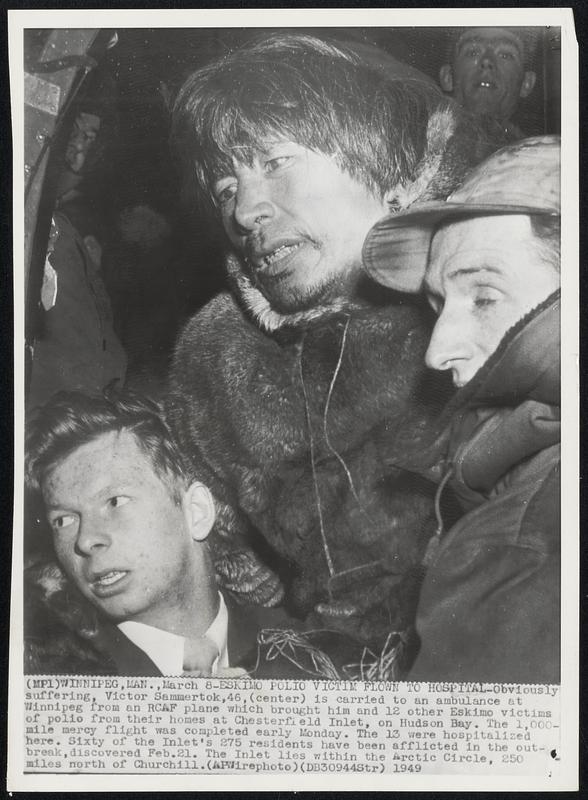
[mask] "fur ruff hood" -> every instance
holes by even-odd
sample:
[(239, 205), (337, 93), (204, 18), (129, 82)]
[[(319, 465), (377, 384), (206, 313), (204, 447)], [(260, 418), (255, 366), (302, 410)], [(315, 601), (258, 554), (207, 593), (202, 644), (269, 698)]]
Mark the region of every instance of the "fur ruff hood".
[(261, 330), (271, 334), (283, 328), (303, 328), (315, 322), (353, 308), (357, 305), (351, 301), (340, 301), (329, 304), (318, 305), (310, 310), (286, 314), (276, 311), (264, 295), (253, 283), (243, 268), (241, 259), (235, 254), (230, 254), (226, 257), (225, 265), (228, 278), (234, 293), (244, 311)]

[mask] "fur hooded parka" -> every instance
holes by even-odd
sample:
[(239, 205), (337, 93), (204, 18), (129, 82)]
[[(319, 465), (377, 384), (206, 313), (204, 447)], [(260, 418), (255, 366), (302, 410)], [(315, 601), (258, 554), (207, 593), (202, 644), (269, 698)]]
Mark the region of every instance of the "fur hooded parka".
[(429, 333), (429, 315), (424, 308), (400, 302), (378, 306), (356, 303), (268, 333), (255, 324), (230, 294), (221, 294), (189, 321), (177, 345), (168, 400), (168, 417), (186, 454), (190, 456), (195, 476), (208, 483), (216, 499), (219, 513), (212, 543), (218, 571), (228, 588), (250, 600), (273, 603), (277, 598), (252, 585), (235, 564), (246, 550), (239, 548), (237, 535), (262, 536), (262, 545), (285, 582), (288, 604), (305, 615), (318, 605), (325, 623), (351, 630), (364, 642), (379, 640), (389, 632), (406, 630), (414, 611), (418, 581), (416, 573), (425, 546), (434, 528), (432, 487), (384, 466), (384, 457), (396, 446), (404, 447), (421, 432), (444, 383), (437, 383), (423, 364)]
[[(433, 491), (427, 483), (383, 466), (383, 456), (412, 446), (443, 401), (446, 379), (432, 376), (423, 363), (432, 319), (425, 305), (393, 294), (363, 286), (352, 299), (281, 316), (250, 279), (238, 256), (228, 257), (228, 274), (233, 293), (218, 296), (188, 322), (175, 349), (167, 403), (167, 417), (192, 465), (195, 477), (208, 483), (218, 502), (216, 536), (212, 538), (217, 568), (225, 587), (246, 599), (264, 603), (278, 602), (280, 594), (266, 571), (254, 567), (250, 549), (237, 543), (239, 535), (258, 536), (257, 552), (268, 552), (286, 585), (287, 601), (303, 615), (318, 607), (322, 622), (352, 630), (363, 642), (386, 638), (387, 633), (406, 629), (414, 611), (419, 580), (416, 576), (426, 541), (434, 530)], [(412, 174), (386, 195), (392, 211), (405, 208), (415, 202), (447, 196), (457, 186), (468, 169), (503, 143), (496, 133), (475, 125), (453, 107), (431, 114), (427, 128), (425, 149)]]

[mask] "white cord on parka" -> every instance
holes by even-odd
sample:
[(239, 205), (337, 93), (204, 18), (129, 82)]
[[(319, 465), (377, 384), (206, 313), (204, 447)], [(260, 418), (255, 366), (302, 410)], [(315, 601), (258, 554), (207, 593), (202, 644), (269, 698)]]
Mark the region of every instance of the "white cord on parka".
[[(313, 480), (321, 537), (326, 560), (329, 572), (331, 578), (348, 573), (354, 572), (358, 567), (336, 573), (331, 555), (325, 530), (315, 462), (315, 447), (307, 393), (304, 380), (302, 363), (303, 345), (299, 354), (299, 369), (305, 407), (309, 437), (310, 452)], [(331, 443), (328, 435), (327, 420), (329, 408), (335, 384), (340, 370), (351, 318), (347, 316), (342, 338), (338, 360), (329, 387), (323, 415), (323, 430), (326, 443), (329, 449), (335, 456), (344, 469), (353, 496), (361, 510), (369, 520), (369, 516), (363, 507), (356, 491), (351, 474), (344, 460)]]

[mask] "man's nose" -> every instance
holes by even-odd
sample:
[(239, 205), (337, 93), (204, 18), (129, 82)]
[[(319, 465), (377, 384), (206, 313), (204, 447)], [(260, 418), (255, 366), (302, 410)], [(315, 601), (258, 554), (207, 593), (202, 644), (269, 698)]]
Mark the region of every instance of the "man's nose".
[(238, 227), (244, 231), (250, 232), (274, 216), (275, 210), (268, 187), (262, 176), (256, 175), (251, 175), (244, 177), (240, 177), (235, 201), (234, 218)]
[(480, 66), (485, 69), (494, 69), (496, 65), (496, 56), (494, 50), (490, 47), (486, 47), (483, 51), (480, 60)]
[(106, 523), (99, 519), (93, 518), (80, 520), (76, 544), (77, 550), (82, 554), (87, 556), (98, 550), (109, 546), (111, 542), (111, 538)]
[(467, 334), (457, 319), (443, 312), (435, 325), (425, 357), (427, 366), (436, 370), (446, 370), (454, 368), (456, 362), (467, 360), (468, 354)]

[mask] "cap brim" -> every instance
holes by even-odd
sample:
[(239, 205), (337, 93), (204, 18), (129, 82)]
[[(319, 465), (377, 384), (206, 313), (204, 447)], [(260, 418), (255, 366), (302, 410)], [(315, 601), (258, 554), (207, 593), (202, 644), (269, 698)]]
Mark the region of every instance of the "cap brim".
[(468, 205), (462, 203), (436, 202), (414, 208), (404, 213), (391, 214), (378, 221), (368, 233), (364, 243), (362, 255), (365, 270), (372, 279), (388, 288), (407, 293), (416, 293), (421, 290), (427, 266), (432, 235), (441, 223), (453, 218), (521, 214), (556, 215), (558, 211), (528, 206), (476, 204)]

